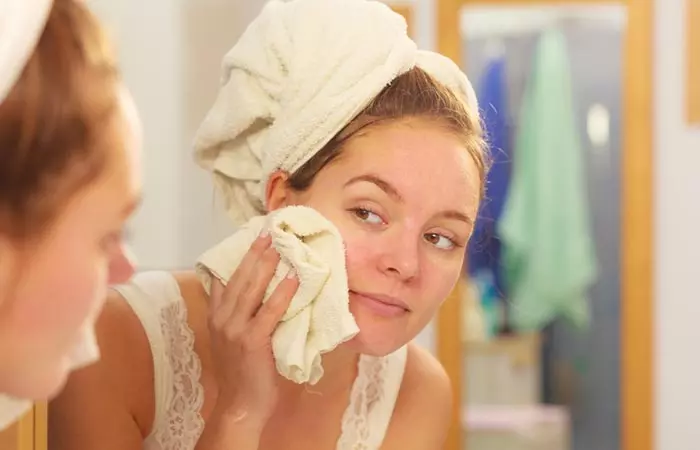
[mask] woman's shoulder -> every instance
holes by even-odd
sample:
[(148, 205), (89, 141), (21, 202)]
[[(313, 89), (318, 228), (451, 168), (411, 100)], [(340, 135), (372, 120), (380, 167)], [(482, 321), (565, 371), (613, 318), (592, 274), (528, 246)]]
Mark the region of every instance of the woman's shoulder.
[[(110, 383), (117, 383), (128, 387), (135, 387), (133, 396), (127, 394), (124, 398), (143, 398), (143, 392), (153, 391), (154, 362), (153, 345), (163, 332), (163, 321), (174, 317), (164, 317), (162, 309), (169, 305), (184, 304), (181, 314), (176, 315), (177, 320), (189, 321), (190, 310), (199, 310), (196, 306), (199, 294), (192, 280), (196, 280), (193, 273), (148, 272), (137, 275), (129, 282), (109, 291), (104, 306), (95, 325), (101, 356), (100, 360), (94, 368), (114, 379)], [(141, 405), (142, 401), (136, 401), (131, 406)]]
[(50, 404), (49, 410), (50, 422), (49, 438), (57, 448), (71, 448), (86, 441), (99, 440), (110, 433), (105, 424), (124, 424), (125, 436), (130, 423), (138, 429), (138, 435), (142, 438), (148, 434), (152, 425), (154, 405), (153, 386), (153, 365), (148, 337), (140, 320), (119, 292), (110, 290), (95, 325), (95, 332), (100, 350), (100, 360), (71, 374), (64, 389)]
[(104, 312), (111, 315), (133, 315), (145, 330), (149, 338), (175, 326), (180, 326), (185, 322), (199, 321), (203, 311), (207, 308), (207, 295), (197, 277), (194, 271), (169, 272), (165, 271), (150, 271), (138, 273), (129, 282), (114, 287), (114, 291), (108, 300), (109, 311)]
[(449, 426), (453, 403), (451, 383), (445, 370), (437, 359), (429, 351), (414, 343), (408, 343), (407, 348), (406, 362), (403, 380), (383, 449), (441, 448), (444, 439)]
[[(51, 440), (67, 444), (56, 448), (92, 447), (86, 442), (97, 442), (108, 436), (116, 442), (130, 441), (139, 442), (151, 433), (154, 424), (157, 399), (155, 383), (155, 359), (167, 365), (168, 355), (155, 355), (157, 349), (164, 350), (174, 343), (167, 338), (168, 328), (178, 328), (172, 333), (180, 338), (186, 322), (193, 331), (194, 348), (205, 344), (199, 341), (206, 325), (206, 295), (193, 272), (170, 273), (166, 272), (148, 272), (139, 274), (129, 282), (108, 292), (104, 306), (97, 320), (95, 328), (101, 356), (99, 361), (71, 375), (64, 390), (51, 404)], [(117, 436), (110, 435), (118, 430)]]
[(97, 320), (95, 328), (101, 355), (99, 362), (85, 369), (81, 376), (94, 379), (96, 383), (108, 385), (122, 392), (118, 397), (124, 401), (126, 407), (132, 414), (145, 436), (151, 428), (155, 403), (154, 386), (153, 382), (155, 373), (154, 360), (154, 345), (162, 349), (164, 345), (157, 345), (157, 341), (163, 338), (163, 321), (174, 317), (165, 317), (163, 311), (169, 305), (184, 305), (181, 314), (177, 316), (177, 320), (188, 321), (189, 303), (196, 304), (195, 285), (191, 281), (194, 277), (194, 272), (164, 272), (146, 272), (138, 274), (128, 282), (109, 290), (104, 306)]
[[(164, 351), (177, 347), (179, 353), (191, 350), (193, 345), (196, 353), (201, 354), (200, 341), (206, 341), (208, 308), (208, 297), (194, 271), (184, 271), (180, 272), (146, 272), (138, 274), (128, 283), (115, 288), (116, 297), (109, 299), (105, 313), (115, 319), (121, 316), (129, 316), (129, 320), (123, 317), (123, 321), (136, 321), (135, 326), (140, 324), (141, 332), (146, 334), (148, 344)], [(153, 355), (157, 361), (159, 356), (169, 357), (169, 355)]]
[[(190, 316), (196, 316), (196, 318), (206, 317), (208, 309), (208, 295), (204, 289), (199, 279), (194, 271), (173, 272), (172, 275), (178, 286), (182, 298), (189, 312)], [(202, 320), (196, 320), (198, 323)]]
[(451, 401), (452, 395), (451, 383), (447, 374), (443, 366), (432, 353), (414, 342), (407, 345), (407, 356), (402, 388), (399, 395), (399, 403), (401, 400), (401, 396), (408, 399), (417, 398), (424, 396), (434, 398), (434, 402), (443, 401), (447, 399)]

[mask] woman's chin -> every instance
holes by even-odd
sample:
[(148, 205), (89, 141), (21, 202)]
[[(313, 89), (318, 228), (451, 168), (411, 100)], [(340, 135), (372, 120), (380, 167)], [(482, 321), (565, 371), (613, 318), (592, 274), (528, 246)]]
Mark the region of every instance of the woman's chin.
[[(17, 374), (9, 385), (4, 387), (5, 392), (15, 397), (37, 401), (50, 399), (57, 395), (63, 388), (67, 381), (68, 375), (68, 364), (59, 358), (48, 357), (41, 360), (43, 364), (38, 364), (34, 361), (23, 364), (21, 367), (16, 367)], [(41, 359), (38, 356), (36, 360)]]

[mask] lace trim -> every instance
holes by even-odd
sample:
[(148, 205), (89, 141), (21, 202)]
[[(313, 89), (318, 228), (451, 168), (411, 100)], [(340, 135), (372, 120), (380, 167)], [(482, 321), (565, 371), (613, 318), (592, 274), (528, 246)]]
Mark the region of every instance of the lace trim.
[(172, 397), (166, 406), (163, 419), (153, 436), (155, 441), (162, 449), (173, 450), (193, 450), (204, 428), (204, 421), (200, 413), (204, 400), (204, 389), (200, 382), (201, 372), (201, 362), (194, 349), (194, 334), (187, 322), (187, 311), (183, 301), (179, 300), (162, 310), (161, 323), (161, 328), (170, 365), (169, 369), (172, 374)]
[(373, 436), (372, 423), (372, 413), (375, 407), (381, 407), (384, 395), (383, 382), (389, 362), (389, 357), (378, 358), (362, 356), (358, 364), (358, 374), (351, 391), (349, 404), (342, 418), (341, 435), (335, 450), (376, 450), (372, 441)]

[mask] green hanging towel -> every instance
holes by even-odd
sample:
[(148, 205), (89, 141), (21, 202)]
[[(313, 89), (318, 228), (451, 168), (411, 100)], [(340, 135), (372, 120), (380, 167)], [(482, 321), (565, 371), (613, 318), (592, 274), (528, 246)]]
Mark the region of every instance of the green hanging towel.
[(498, 228), (503, 245), (503, 264), (512, 306), (511, 315), (515, 328), (523, 330), (538, 330), (559, 316), (564, 316), (579, 327), (587, 327), (589, 320), (588, 289), (598, 275), (591, 233), (582, 145), (579, 140), (565, 37), (559, 29), (551, 29), (542, 34), (536, 50), (533, 71), (525, 91), (513, 153), (513, 173), (508, 196)]

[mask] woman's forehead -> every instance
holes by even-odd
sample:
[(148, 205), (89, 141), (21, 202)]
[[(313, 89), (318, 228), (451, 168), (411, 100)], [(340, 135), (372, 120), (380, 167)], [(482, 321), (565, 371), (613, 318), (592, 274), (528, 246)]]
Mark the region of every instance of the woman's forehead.
[(385, 180), (407, 195), (418, 196), (439, 203), (445, 201), (471, 204), (478, 200), (480, 181), (479, 171), (473, 159), (459, 139), (447, 130), (437, 127), (387, 127), (376, 129), (348, 142), (342, 153), (343, 156), (328, 167), (327, 181), (335, 183), (345, 183), (350, 179), (368, 174), (375, 175)]

